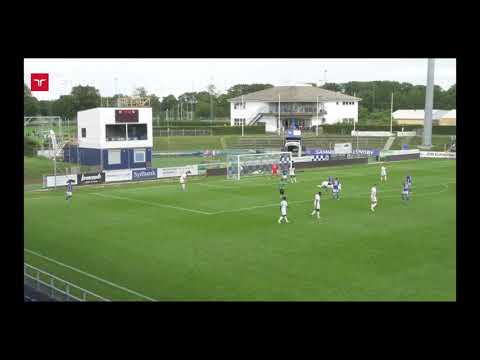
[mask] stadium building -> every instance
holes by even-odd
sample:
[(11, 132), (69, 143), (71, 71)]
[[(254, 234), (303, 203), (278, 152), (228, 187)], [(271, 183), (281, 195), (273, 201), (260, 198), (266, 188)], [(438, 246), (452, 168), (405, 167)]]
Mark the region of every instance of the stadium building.
[(443, 115), (439, 120), (439, 124), (440, 126), (444, 125), (449, 126), (456, 126), (456, 110), (454, 109)]
[(82, 165), (97, 166), (105, 170), (110, 170), (134, 168), (146, 168), (151, 167), (153, 138), (152, 125), (152, 111), (151, 107), (127, 108), (100, 107), (77, 112), (78, 131), (77, 144), (69, 144), (64, 147), (64, 161)]
[[(399, 109), (392, 113), (393, 119), (399, 125), (424, 125), (425, 113), (424, 109), (418, 110), (411, 110)], [(450, 110), (452, 111), (434, 109), (432, 112), (432, 125), (456, 125), (456, 110)]]
[(266, 132), (284, 131), (289, 128), (309, 129), (318, 125), (340, 123), (352, 123), (358, 121), (358, 102), (362, 100), (359, 98), (313, 86), (278, 86), (229, 99), (231, 104), (230, 115), (231, 126), (252, 125), (265, 122)]

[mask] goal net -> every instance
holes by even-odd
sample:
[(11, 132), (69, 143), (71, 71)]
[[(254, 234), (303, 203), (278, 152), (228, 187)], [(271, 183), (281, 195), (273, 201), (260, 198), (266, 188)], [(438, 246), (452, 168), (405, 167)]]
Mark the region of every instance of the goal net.
[(229, 155), (227, 158), (227, 179), (239, 180), (243, 177), (248, 176), (253, 176), (270, 175), (272, 170), (272, 164), (276, 164), (278, 167), (278, 173), (280, 174), (285, 171), (288, 173), (292, 165), (292, 152), (268, 152), (270, 153), (252, 154)]

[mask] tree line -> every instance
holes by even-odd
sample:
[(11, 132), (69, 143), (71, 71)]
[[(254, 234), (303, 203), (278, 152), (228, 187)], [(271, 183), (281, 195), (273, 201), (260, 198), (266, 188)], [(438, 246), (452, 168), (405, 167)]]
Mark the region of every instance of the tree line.
[[(171, 94), (167, 96), (160, 98), (154, 94), (148, 94), (147, 90), (143, 87), (138, 88), (130, 95), (148, 97), (154, 118), (166, 120), (167, 116), (172, 120), (179, 120), (181, 115), (184, 120), (228, 118), (230, 114), (230, 98), (273, 87), (271, 84), (238, 84), (231, 87), (222, 93), (217, 90), (214, 85), (209, 85), (205, 91), (195, 92), (186, 92), (177, 97)], [(327, 83), (320, 87), (358, 97), (362, 99), (359, 105), (359, 121), (374, 124), (390, 121), (390, 113), (391, 95), (393, 92), (393, 111), (400, 109), (424, 109), (426, 88), (422, 85), (414, 85), (406, 82), (384, 81), (356, 82), (358, 81), (343, 83)], [(39, 100), (34, 97), (26, 84), (24, 84), (24, 116), (59, 116), (70, 119), (75, 119), (77, 112), (83, 110), (108, 104), (113, 105), (119, 97), (123, 97), (127, 94), (117, 94), (111, 97), (102, 97), (99, 90), (91, 86), (74, 86), (69, 95), (63, 95), (54, 100)], [(434, 87), (434, 108), (450, 110), (456, 108), (456, 84), (445, 90), (438, 86)], [(319, 86), (313, 82), (312, 86)]]

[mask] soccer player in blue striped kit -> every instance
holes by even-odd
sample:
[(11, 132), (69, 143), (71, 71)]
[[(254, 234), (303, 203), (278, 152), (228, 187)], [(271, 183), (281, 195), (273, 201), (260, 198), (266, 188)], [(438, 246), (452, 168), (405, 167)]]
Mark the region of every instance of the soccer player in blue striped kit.
[(67, 179), (67, 184), (66, 199), (70, 204), (73, 196), (73, 187), (72, 183), (75, 182), (71, 179), (69, 179), (68, 181)]

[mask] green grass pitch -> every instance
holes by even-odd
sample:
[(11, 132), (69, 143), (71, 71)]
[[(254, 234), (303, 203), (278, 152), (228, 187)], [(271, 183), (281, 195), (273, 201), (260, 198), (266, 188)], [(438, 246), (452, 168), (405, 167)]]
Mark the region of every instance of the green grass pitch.
[[(181, 191), (178, 181), (76, 187), (71, 205), (64, 200), (64, 190), (24, 193), (24, 261), (112, 300), (334, 300), (370, 301), (375, 300), (456, 300), (456, 162), (451, 160), (414, 160), (387, 164), (388, 183), (379, 183), (380, 165), (376, 164), (297, 171), (298, 183), (286, 185), (289, 224), (278, 224), (279, 210), (278, 180), (267, 177), (246, 178), (238, 182), (228, 181), (223, 177), (189, 179), (186, 192)], [(314, 193), (319, 190), (316, 186), (330, 175), (338, 176), (342, 184), (341, 200), (332, 200), (330, 193), (323, 195), (320, 220), (311, 217)], [(401, 200), (401, 182), (408, 173), (413, 176), (412, 198), (408, 203)], [(378, 206), (375, 213), (370, 212), (369, 190), (376, 182), (378, 190)]]

